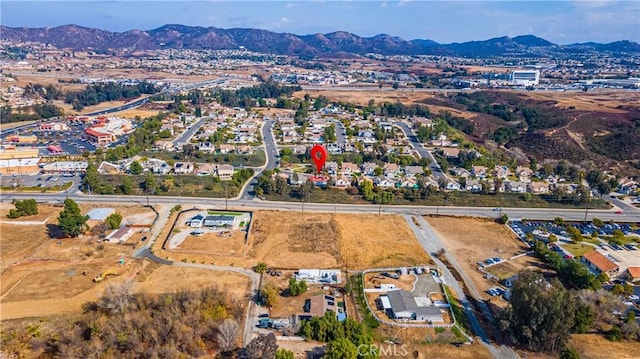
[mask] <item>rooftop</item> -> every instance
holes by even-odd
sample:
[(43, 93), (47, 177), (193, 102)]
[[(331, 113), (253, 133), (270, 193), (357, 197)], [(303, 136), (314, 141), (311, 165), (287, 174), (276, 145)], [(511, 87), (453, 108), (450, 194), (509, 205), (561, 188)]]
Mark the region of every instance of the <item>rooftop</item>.
[(606, 257), (597, 251), (594, 250), (584, 254), (583, 257), (586, 261), (587, 260), (600, 270), (600, 271), (607, 272), (618, 269), (620, 267), (614, 263)]

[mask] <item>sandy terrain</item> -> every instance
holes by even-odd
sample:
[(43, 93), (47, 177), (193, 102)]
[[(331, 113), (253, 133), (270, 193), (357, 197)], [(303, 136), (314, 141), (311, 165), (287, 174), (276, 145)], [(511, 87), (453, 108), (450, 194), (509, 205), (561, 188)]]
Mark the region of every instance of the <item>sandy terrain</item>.
[(245, 247), (245, 241), (246, 233), (242, 231), (230, 231), (228, 235), (219, 235), (219, 233), (205, 231), (205, 234), (198, 236), (188, 235), (186, 238), (173, 252), (180, 252), (187, 253), (187, 252), (203, 254), (211, 254), (223, 256), (242, 257)]
[[(427, 221), (435, 230), (449, 252), (453, 254), (458, 262), (473, 280), (484, 299), (492, 298), (483, 291), (495, 285), (482, 277), (482, 273), (477, 270), (477, 262), (494, 257), (499, 257), (506, 259), (523, 252), (525, 248), (524, 244), (517, 239), (514, 234), (505, 227), (490, 220), (469, 218), (439, 217), (426, 217)], [(532, 256), (527, 259), (533, 261)]]
[(111, 114), (111, 115), (120, 117), (124, 118), (133, 119), (137, 116), (142, 117), (140, 118), (145, 118), (157, 115), (159, 111), (155, 110), (151, 110), (135, 108), (136, 109), (132, 109), (116, 112)]
[(528, 255), (512, 260), (491, 266), (486, 269), (487, 271), (500, 278), (500, 279), (504, 279), (514, 275), (524, 270), (543, 270), (547, 267), (542, 263), (537, 258), (532, 255)]

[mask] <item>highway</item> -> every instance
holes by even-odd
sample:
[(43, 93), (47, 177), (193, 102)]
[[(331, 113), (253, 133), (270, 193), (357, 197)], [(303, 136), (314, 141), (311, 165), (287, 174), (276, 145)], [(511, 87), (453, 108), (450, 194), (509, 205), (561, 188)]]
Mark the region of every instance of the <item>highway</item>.
[[(400, 205), (352, 204), (317, 203), (305, 203), (304, 210), (308, 212), (395, 214), (467, 216), (490, 218), (498, 218), (500, 213), (505, 214), (511, 219), (552, 220), (557, 217), (561, 217), (568, 221), (583, 221), (587, 213), (587, 221), (595, 217), (606, 221), (611, 220), (618, 222), (631, 222), (640, 223), (640, 209), (635, 208), (620, 214), (613, 210), (579, 209), (533, 208), (512, 208), (504, 207), (500, 209), (493, 207), (469, 207)], [(242, 196), (238, 199), (228, 199), (228, 209), (245, 210), (274, 210), (295, 212), (301, 210), (300, 202), (282, 202), (251, 199)], [(164, 196), (149, 196), (150, 204), (194, 205), (224, 208), (225, 204), (225, 198), (178, 197)], [(92, 195), (69, 193), (69, 197), (80, 203), (101, 203), (105, 204), (126, 203), (146, 203), (147, 196)], [(32, 198), (39, 202), (62, 202), (66, 197), (65, 193), (49, 194), (39, 193), (3, 193), (1, 200), (5, 202)]]
[(438, 164), (435, 158), (431, 152), (424, 148), (413, 131), (413, 129), (408, 125), (406, 123), (397, 121), (393, 123), (393, 125), (399, 127), (403, 132), (409, 141), (412, 148), (418, 152), (421, 157), (429, 159), (431, 162), (429, 165), (429, 169), (431, 170), (432, 174), (437, 180), (442, 179), (447, 180), (446, 176)]

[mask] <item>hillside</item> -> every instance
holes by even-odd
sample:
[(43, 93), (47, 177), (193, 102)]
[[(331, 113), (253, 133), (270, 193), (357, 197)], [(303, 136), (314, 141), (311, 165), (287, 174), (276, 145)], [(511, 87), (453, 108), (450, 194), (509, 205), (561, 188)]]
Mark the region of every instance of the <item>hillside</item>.
[(512, 38), (506, 36), (480, 41), (446, 44), (440, 44), (432, 40), (418, 39), (409, 41), (398, 37), (382, 34), (371, 37), (363, 37), (343, 31), (321, 34), (298, 35), (289, 33), (279, 33), (257, 29), (228, 29), (171, 24), (148, 30), (131, 30), (123, 32), (115, 32), (72, 25), (67, 25), (50, 28), (22, 28), (0, 26), (0, 37), (4, 40), (48, 43), (60, 48), (66, 48), (101, 51), (126, 51), (153, 50), (166, 48), (199, 50), (204, 49), (237, 49), (241, 46), (251, 51), (288, 55), (301, 55), (310, 56), (331, 53), (348, 53), (362, 55), (373, 53), (388, 55), (410, 55), (425, 54), (479, 57), (511, 55), (519, 56), (526, 54), (535, 56), (544, 53), (564, 54), (569, 52), (602, 51), (618, 54), (633, 52), (640, 52), (640, 44), (627, 41), (620, 41), (607, 44), (590, 43), (561, 46), (532, 35), (517, 36)]
[(634, 92), (605, 94), (597, 93), (561, 94), (514, 93), (510, 92), (493, 91), (489, 92), (462, 93), (425, 100), (424, 103), (474, 112), (475, 116), (469, 119), (475, 126), (470, 138), (479, 143), (495, 142), (506, 150), (513, 154), (522, 153), (541, 162), (546, 159), (557, 160), (565, 159), (575, 164), (596, 164), (603, 169), (610, 169), (623, 174), (640, 175), (640, 108), (635, 104), (640, 103), (640, 94)]

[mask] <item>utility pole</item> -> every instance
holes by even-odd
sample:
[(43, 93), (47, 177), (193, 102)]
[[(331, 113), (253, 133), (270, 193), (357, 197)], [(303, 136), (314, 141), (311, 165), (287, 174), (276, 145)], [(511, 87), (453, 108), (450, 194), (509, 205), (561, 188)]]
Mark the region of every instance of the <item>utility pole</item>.
[(228, 186), (225, 182), (225, 211), (229, 210), (228, 209)]
[(586, 222), (587, 220), (588, 213), (589, 207), (589, 201), (587, 201), (586, 204), (585, 214), (583, 222)]

